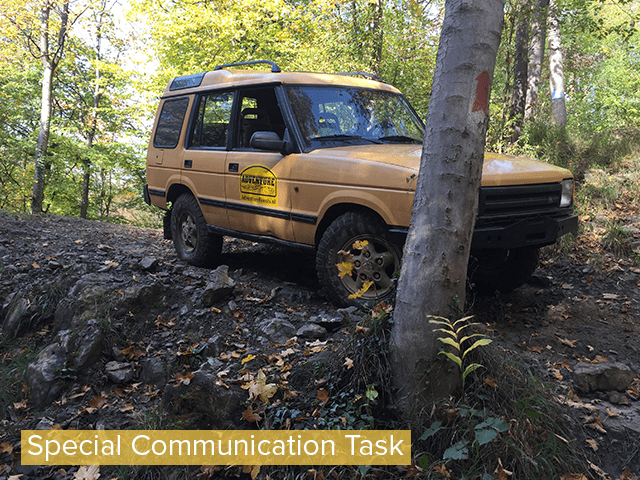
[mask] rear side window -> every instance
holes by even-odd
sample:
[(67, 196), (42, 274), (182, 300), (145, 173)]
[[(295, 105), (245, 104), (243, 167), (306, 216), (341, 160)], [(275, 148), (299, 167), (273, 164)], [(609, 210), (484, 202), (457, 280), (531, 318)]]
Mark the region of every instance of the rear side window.
[(226, 147), (230, 120), (234, 98), (232, 92), (225, 92), (223, 93), (214, 93), (202, 96), (199, 101), (196, 120), (193, 125), (189, 147), (212, 147), (216, 148)]
[(180, 98), (167, 100), (164, 103), (159, 117), (153, 144), (157, 148), (176, 148), (189, 101), (188, 97)]

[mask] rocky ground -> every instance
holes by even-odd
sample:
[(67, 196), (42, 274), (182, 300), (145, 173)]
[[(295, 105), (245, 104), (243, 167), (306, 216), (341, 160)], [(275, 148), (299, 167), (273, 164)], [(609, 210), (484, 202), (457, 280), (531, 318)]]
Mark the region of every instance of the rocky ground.
[[(349, 345), (367, 330), (359, 325), (362, 315), (352, 309), (337, 309), (318, 296), (313, 257), (305, 253), (226, 238), (222, 266), (213, 271), (191, 267), (178, 261), (171, 243), (163, 239), (160, 231), (52, 216), (23, 217), (0, 214), (0, 403), (0, 479), (78, 478), (78, 468), (21, 466), (19, 431), (24, 429), (249, 428), (329, 428), (337, 424), (361, 429), (372, 420), (365, 411), (343, 402), (339, 415), (327, 407), (340, 404), (335, 394), (346, 391), (330, 372), (351, 369)], [(623, 470), (640, 475), (640, 290), (640, 267), (630, 260), (595, 254), (585, 241), (568, 253), (546, 252), (531, 282), (510, 294), (470, 298), (470, 310), (497, 347), (552, 386), (554, 397), (580, 426), (592, 463), (591, 478), (624, 478)], [(274, 396), (268, 405), (257, 401), (259, 394)], [(214, 478), (206, 472), (192, 469), (188, 475)]]

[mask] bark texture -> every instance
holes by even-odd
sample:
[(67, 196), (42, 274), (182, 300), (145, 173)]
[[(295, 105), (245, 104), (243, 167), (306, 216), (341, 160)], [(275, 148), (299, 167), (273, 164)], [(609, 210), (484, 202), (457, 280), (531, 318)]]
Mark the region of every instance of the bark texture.
[(549, 0), (537, 0), (534, 8), (531, 31), (531, 40), (529, 52), (528, 79), (528, 83), (526, 99), (525, 119), (533, 117), (537, 112), (539, 86), (541, 79), (542, 65), (544, 54), (546, 39), (546, 31), (547, 13)]
[(567, 116), (564, 85), (563, 55), (562, 51), (561, 36), (558, 19), (559, 14), (556, 7), (556, 0), (551, 0), (549, 11), (549, 50), (550, 72), (551, 102), (553, 119), (556, 124), (562, 126), (566, 126)]
[(52, 47), (50, 40), (50, 18), (54, 7), (46, 0), (41, 7), (40, 15), (40, 36), (38, 44), (38, 50), (43, 66), (41, 102), (41, 116), (35, 158), (34, 178), (31, 205), (31, 212), (36, 215), (43, 212), (44, 191), (45, 183), (45, 172), (47, 168), (47, 152), (50, 130), (52, 106), (53, 82), (53, 75), (63, 55), (67, 32), (69, 17), (69, 1), (63, 3), (59, 12), (60, 20), (57, 41)]
[(437, 360), (438, 347), (437, 334), (428, 322), (430, 314), (451, 318), (458, 315), (454, 304), (464, 305), (467, 266), (472, 232), (475, 221), (488, 118), (490, 90), (503, 23), (504, 0), (447, 0), (427, 119), (420, 174), (418, 178), (409, 233), (405, 246), (397, 296), (391, 342), (391, 357), (394, 386), (398, 389), (398, 404), (408, 414), (416, 413), (426, 400), (449, 395), (458, 387), (460, 375), (451, 362)]

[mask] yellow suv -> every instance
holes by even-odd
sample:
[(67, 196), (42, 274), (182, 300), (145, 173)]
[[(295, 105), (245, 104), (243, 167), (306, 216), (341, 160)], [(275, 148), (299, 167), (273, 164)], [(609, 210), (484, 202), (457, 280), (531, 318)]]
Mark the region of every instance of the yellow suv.
[[(316, 252), (316, 268), (324, 295), (338, 304), (354, 303), (348, 297), (367, 284), (371, 286), (357, 302), (361, 304), (389, 299), (393, 294), (404, 241), (408, 230), (425, 126), (399, 90), (363, 73), (335, 74), (284, 72), (273, 62), (259, 61), (217, 66), (214, 71), (173, 78), (161, 98), (148, 150), (145, 201), (165, 210), (165, 235), (173, 240), (178, 257), (195, 266), (215, 266), (224, 235), (312, 249)], [(577, 229), (577, 217), (572, 213), (573, 181), (570, 171), (534, 160), (486, 153), (484, 163), (479, 209), (472, 245), (471, 281), (481, 290), (510, 290), (524, 283), (537, 266), (538, 249)], [(354, 267), (340, 277), (337, 265), (348, 258)], [(270, 71), (235, 68), (254, 64), (270, 64)]]

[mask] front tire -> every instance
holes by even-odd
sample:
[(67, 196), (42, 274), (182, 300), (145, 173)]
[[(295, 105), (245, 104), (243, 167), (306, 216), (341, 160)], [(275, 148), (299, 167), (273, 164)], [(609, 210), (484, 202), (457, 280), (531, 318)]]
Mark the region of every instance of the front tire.
[[(356, 212), (347, 212), (333, 221), (324, 233), (319, 244), (316, 259), (316, 268), (322, 291), (328, 300), (338, 305), (371, 306), (378, 302), (391, 300), (395, 294), (396, 284), (396, 276), (400, 268), (401, 250), (388, 233), (386, 226), (379, 218), (371, 214)], [(337, 265), (350, 260), (354, 264), (351, 273), (340, 278)], [(358, 292), (367, 280), (373, 283), (369, 290), (357, 299), (349, 299), (348, 296)], [(354, 243), (365, 240), (368, 244), (362, 248), (354, 247)], [(351, 252), (352, 258), (346, 257), (346, 252)]]
[(538, 266), (539, 248), (518, 248), (516, 249), (503, 249), (472, 251), (468, 269), (468, 275), (476, 290), (482, 293), (493, 293), (497, 290), (503, 293), (507, 293), (524, 284)]
[(209, 233), (206, 221), (196, 200), (191, 194), (182, 194), (175, 202), (171, 211), (171, 232), (174, 245), (177, 255), (180, 259), (198, 267), (210, 267), (215, 265), (219, 258), (222, 248), (222, 236)]

